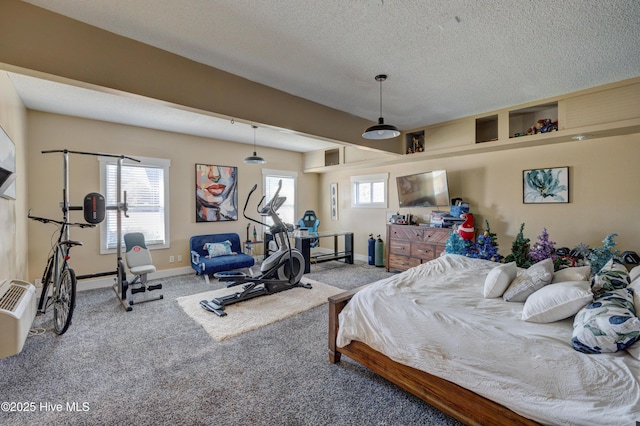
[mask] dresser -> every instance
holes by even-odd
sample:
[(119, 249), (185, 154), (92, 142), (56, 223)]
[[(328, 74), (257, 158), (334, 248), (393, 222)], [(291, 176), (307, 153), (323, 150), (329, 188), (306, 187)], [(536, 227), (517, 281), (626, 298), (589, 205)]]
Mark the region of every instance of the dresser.
[(452, 230), (449, 228), (436, 228), (406, 225), (395, 225), (387, 224), (387, 231), (386, 270), (388, 271), (393, 270), (402, 271), (426, 262), (440, 256), (445, 249), (446, 242), (449, 237)]

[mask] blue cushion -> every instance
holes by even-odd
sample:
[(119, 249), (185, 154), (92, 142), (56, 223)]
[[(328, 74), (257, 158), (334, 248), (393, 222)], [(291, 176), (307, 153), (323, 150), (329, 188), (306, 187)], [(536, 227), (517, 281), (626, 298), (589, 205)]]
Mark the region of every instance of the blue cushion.
[[(242, 253), (240, 242), (240, 236), (236, 233), (223, 233), (221, 234), (211, 234), (192, 236), (190, 239), (190, 250), (197, 255), (192, 257), (192, 261), (191, 265), (197, 274), (201, 275), (205, 275), (253, 266), (256, 262), (252, 256)], [(204, 245), (211, 243), (220, 243), (227, 241), (231, 242), (231, 251), (238, 254), (225, 255), (212, 258), (207, 258), (208, 252)]]

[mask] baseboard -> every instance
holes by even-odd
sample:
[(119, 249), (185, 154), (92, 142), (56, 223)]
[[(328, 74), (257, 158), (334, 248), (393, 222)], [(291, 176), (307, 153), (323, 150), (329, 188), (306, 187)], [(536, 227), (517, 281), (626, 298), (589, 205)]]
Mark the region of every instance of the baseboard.
[[(109, 276), (109, 277), (90, 280), (82, 280), (78, 281), (77, 291), (82, 291), (95, 289), (109, 287), (113, 287), (115, 280), (115, 276)], [(192, 273), (196, 274), (191, 267), (187, 265), (187, 267), (174, 268), (170, 269), (160, 270), (148, 275), (148, 279), (151, 280), (159, 279)], [(130, 276), (129, 279), (133, 279), (133, 276)]]

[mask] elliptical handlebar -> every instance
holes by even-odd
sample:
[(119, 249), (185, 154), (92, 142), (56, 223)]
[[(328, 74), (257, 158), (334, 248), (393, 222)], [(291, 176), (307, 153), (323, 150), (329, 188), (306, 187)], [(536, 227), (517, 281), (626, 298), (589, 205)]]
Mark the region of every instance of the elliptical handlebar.
[[(247, 219), (249, 220), (257, 223), (264, 226), (268, 226), (267, 224), (260, 221), (251, 217), (247, 216), (246, 211), (248, 204), (249, 201), (252, 195), (256, 190), (257, 188), (257, 184), (254, 184), (247, 197), (245, 203), (243, 210), (243, 216)], [(258, 208), (263, 201), (265, 197), (263, 196), (258, 204)]]
[[(276, 209), (273, 205), (280, 199), (279, 194), (281, 190), (282, 186), (282, 180), (279, 180), (277, 189), (275, 193), (269, 202), (260, 210), (260, 206), (263, 202), (265, 198), (264, 194), (261, 199), (257, 205), (257, 210), (258, 214), (263, 215), (269, 214), (274, 221), (274, 223), (284, 226), (281, 220), (276, 213)], [(270, 225), (259, 220), (247, 216), (246, 211), (247, 206), (250, 199), (253, 193), (257, 188), (257, 184), (254, 184), (247, 197), (243, 210), (243, 215), (245, 218), (261, 225), (269, 227)], [(279, 203), (278, 207), (281, 205)]]

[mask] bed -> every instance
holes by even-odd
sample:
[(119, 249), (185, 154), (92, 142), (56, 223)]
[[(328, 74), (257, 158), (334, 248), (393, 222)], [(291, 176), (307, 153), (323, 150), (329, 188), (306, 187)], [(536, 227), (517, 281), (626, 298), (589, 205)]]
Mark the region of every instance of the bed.
[(336, 364), (344, 354), (432, 405), (467, 424), (524, 424), (635, 425), (640, 419), (640, 362), (625, 351), (607, 354), (588, 355), (574, 350), (571, 343), (573, 318), (542, 324), (523, 321), (521, 317), (524, 303), (506, 302), (501, 298), (485, 298), (483, 294), (484, 280), (497, 263), (454, 255), (447, 255), (377, 282), (332, 297), (329, 301), (329, 358)]

